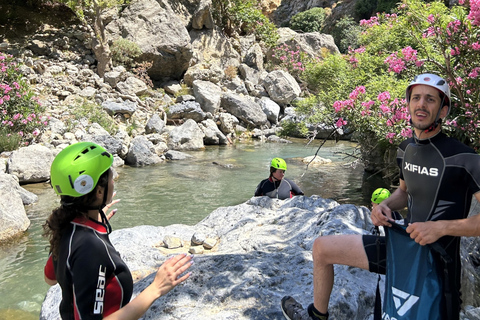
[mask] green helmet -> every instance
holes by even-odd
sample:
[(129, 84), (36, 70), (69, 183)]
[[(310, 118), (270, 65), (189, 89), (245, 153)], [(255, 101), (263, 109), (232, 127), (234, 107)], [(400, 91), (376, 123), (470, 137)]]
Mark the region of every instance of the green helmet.
[(62, 195), (74, 197), (80, 197), (92, 191), (96, 185), (101, 175), (110, 168), (113, 162), (113, 156), (102, 147), (92, 142), (80, 142), (71, 145), (62, 150), (55, 158), (51, 166), (51, 184), (54, 190), (58, 195)]
[(371, 202), (378, 204), (389, 197), (390, 197), (391, 194), (390, 191), (384, 188), (378, 188), (372, 193)]
[(273, 158), (271, 162), (271, 167), (272, 167), (276, 169), (287, 170), (287, 166), (285, 160), (284, 160), (281, 158)]

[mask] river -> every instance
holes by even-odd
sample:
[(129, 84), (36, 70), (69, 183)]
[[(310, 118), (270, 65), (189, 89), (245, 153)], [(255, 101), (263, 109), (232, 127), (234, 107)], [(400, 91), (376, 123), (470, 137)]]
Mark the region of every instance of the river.
[[(116, 198), (121, 200), (116, 206), (119, 210), (111, 221), (113, 229), (119, 229), (142, 225), (164, 226), (177, 223), (192, 225), (200, 221), (218, 207), (236, 205), (244, 202), (251, 197), (258, 183), (263, 179), (268, 177), (270, 160), (274, 157), (284, 158), (287, 163), (286, 177), (295, 181), (307, 196), (316, 194), (326, 198), (332, 198), (341, 203), (352, 203), (358, 205), (369, 205), (369, 194), (382, 182), (369, 180), (369, 185), (362, 184), (364, 174), (361, 165), (355, 168), (348, 163), (351, 159), (345, 159), (345, 154), (352, 152), (355, 146), (352, 142), (337, 142), (329, 141), (320, 149), (319, 156), (330, 159), (334, 162), (320, 167), (306, 166), (300, 159), (316, 153), (319, 142), (307, 146), (305, 140), (293, 139), (294, 143), (284, 144), (255, 142), (238, 144), (231, 146), (210, 146), (205, 151), (187, 152), (194, 157), (187, 160), (166, 162), (155, 166), (136, 168), (126, 166), (115, 169), (120, 176), (115, 183)], [(48, 184), (33, 184), (23, 186), (40, 197), (38, 202), (26, 208), (31, 225), (26, 233), (13, 241), (0, 244), (0, 320), (15, 319), (38, 319), (41, 305), (48, 288), (43, 279), (43, 268), (47, 255), (47, 242), (42, 236), (42, 225), (53, 208), (58, 205), (58, 198)]]

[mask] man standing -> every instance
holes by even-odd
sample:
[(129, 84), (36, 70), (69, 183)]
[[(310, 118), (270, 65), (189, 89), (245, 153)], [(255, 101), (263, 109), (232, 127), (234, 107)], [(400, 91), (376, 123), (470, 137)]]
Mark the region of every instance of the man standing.
[[(447, 137), (441, 130), (441, 122), (449, 113), (451, 106), (449, 85), (445, 80), (433, 74), (423, 74), (416, 77), (406, 89), (406, 99), (415, 136), (400, 143), (397, 154), (397, 163), (400, 169), (400, 179), (399, 188), (390, 196), (372, 210), (371, 218), (374, 225), (390, 227), (392, 220), (392, 211), (398, 210), (408, 207), (408, 214), (406, 220), (408, 224), (407, 232), (414, 241), (422, 245), (438, 242), (453, 260), (448, 273), (453, 278), (445, 279), (453, 287), (454, 295), (453, 307), (455, 315), (449, 319), (458, 319), (460, 308), (460, 274), (461, 270), (459, 250), (461, 236), (480, 236), (480, 215), (468, 217), (473, 194), (479, 202), (480, 200), (480, 156), (472, 149), (452, 138)], [(377, 251), (376, 236), (366, 235), (334, 235), (316, 238), (313, 246), (314, 276), (314, 302), (306, 310), (290, 296), (282, 298), (282, 310), (286, 318), (291, 320), (328, 319), (328, 305), (334, 279), (333, 264), (339, 264), (357, 267), (385, 275), (385, 239), (381, 238), (381, 249)]]

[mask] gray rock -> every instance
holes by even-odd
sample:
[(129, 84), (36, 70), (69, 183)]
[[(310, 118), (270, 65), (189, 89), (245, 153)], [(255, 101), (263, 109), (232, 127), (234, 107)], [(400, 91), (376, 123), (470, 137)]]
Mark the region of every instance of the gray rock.
[(200, 128), (201, 128), (205, 135), (204, 140), (204, 144), (207, 145), (223, 145), (228, 144), (228, 140), (224, 134), (219, 130), (216, 124), (213, 120), (209, 119), (205, 120), (200, 123)]
[(184, 102), (175, 104), (169, 107), (167, 114), (169, 119), (191, 119), (197, 122), (202, 121), (206, 116), (205, 112), (201, 108), (199, 103), (194, 101), (186, 101)]
[(176, 127), (170, 131), (168, 142), (169, 149), (180, 150), (198, 150), (204, 148), (204, 144), (203, 139), (205, 135), (194, 120), (188, 118), (185, 123), (180, 126)]
[(271, 71), (264, 80), (263, 84), (271, 99), (281, 105), (285, 105), (290, 103), (300, 95), (301, 91), (300, 87), (294, 78), (288, 72), (281, 70)]
[(154, 80), (160, 80), (167, 78), (180, 79), (182, 75), (187, 69), (192, 56), (192, 52), (189, 34), (168, 1), (162, 0), (141, 0), (134, 1), (121, 12), (120, 17), (107, 25), (107, 30), (112, 34), (112, 38), (122, 37), (134, 42), (139, 46), (143, 53), (140, 59), (152, 62), (152, 66), (148, 71), (149, 76)]
[(234, 134), (236, 129), (236, 127), (239, 123), (239, 120), (234, 116), (228, 113), (223, 112), (219, 114), (220, 128), (220, 130), (225, 134)]
[(199, 80), (195, 80), (193, 83), (193, 92), (196, 100), (200, 105), (201, 109), (205, 111), (205, 112), (209, 112), (213, 115), (217, 113), (220, 106), (221, 101), (221, 97), (223, 93), (221, 88), (212, 82)]
[(191, 158), (193, 158), (194, 157), (190, 155), (183, 152), (178, 151), (174, 150), (169, 150), (165, 152), (165, 155), (166, 159), (171, 160), (183, 160)]
[(263, 111), (266, 115), (268, 120), (273, 124), (277, 124), (278, 123), (278, 119), (280, 112), (281, 108), (280, 107), (277, 103), (270, 99), (266, 97), (263, 97), (257, 101), (258, 103), (261, 107)]
[(146, 84), (141, 80), (137, 78), (133, 77), (128, 77), (125, 81), (119, 82), (118, 82), (116, 86), (117, 88), (121, 93), (125, 95), (136, 96), (140, 96), (147, 93), (148, 92), (148, 88)]
[(152, 142), (148, 141), (145, 136), (136, 136), (130, 143), (129, 150), (125, 159), (125, 163), (129, 165), (135, 166), (139, 166), (152, 165), (162, 162), (162, 160), (155, 152)]
[(214, 23), (211, 11), (212, 9), (212, 1), (210, 0), (201, 0), (196, 11), (195, 12), (192, 17), (192, 28), (195, 29), (204, 29), (202, 28), (213, 29), (214, 27)]
[(259, 105), (247, 97), (232, 93), (227, 93), (222, 96), (221, 105), (225, 110), (236, 117), (247, 125), (255, 127), (260, 127), (268, 125), (268, 121), (266, 116)]
[(165, 122), (161, 119), (159, 114), (155, 112), (148, 121), (145, 127), (145, 133), (149, 134), (152, 133), (162, 133), (165, 127)]
[(13, 152), (8, 159), (7, 169), (7, 173), (14, 175), (18, 178), (21, 183), (34, 183), (46, 181), (50, 178), (50, 167), (56, 154), (50, 149), (41, 145), (32, 145), (25, 147), (23, 147)]
[(126, 115), (124, 114), (131, 116), (136, 111), (137, 107), (137, 103), (133, 102), (129, 100), (125, 100), (120, 103), (112, 101), (106, 101), (102, 103), (102, 107), (108, 114), (113, 116), (114, 115), (118, 113), (121, 114)]
[(23, 189), (23, 193), (27, 194), (27, 191), (20, 187), (18, 180), (14, 176), (0, 173), (0, 241), (4, 241), (17, 235), (27, 230), (30, 225), (30, 221), (26, 214), (22, 197), (19, 191)]

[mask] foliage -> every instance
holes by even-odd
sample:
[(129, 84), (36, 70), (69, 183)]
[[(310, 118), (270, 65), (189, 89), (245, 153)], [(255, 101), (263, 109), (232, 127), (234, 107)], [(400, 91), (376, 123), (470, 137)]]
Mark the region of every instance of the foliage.
[(101, 106), (95, 103), (85, 100), (84, 100), (82, 104), (75, 106), (71, 112), (74, 118), (67, 121), (67, 126), (71, 129), (76, 126), (76, 122), (82, 119), (87, 119), (91, 123), (97, 123), (108, 132), (112, 135), (116, 133), (118, 128), (116, 123), (113, 118), (104, 111)]
[(317, 7), (298, 13), (293, 16), (290, 21), (290, 28), (294, 30), (300, 30), (306, 32), (321, 32), (325, 22), (325, 9)]
[(428, 72), (437, 74), (447, 79), (452, 90), (453, 108), (443, 128), (458, 139), (467, 143), (478, 151), (480, 147), (480, 68), (478, 64), (480, 60), (480, 1), (471, 1), (467, 4), (460, 0), (460, 5), (449, 9), (441, 2), (425, 3), (419, 0), (405, 0), (399, 6), (395, 14), (378, 14), (370, 19), (359, 22), (363, 29), (359, 39), (359, 48), (350, 50), (347, 55), (333, 55), (322, 61), (308, 66), (303, 76), (310, 89), (315, 90), (316, 95), (305, 100), (297, 109), (306, 115), (309, 123), (324, 122), (359, 132), (360, 143), (364, 148), (372, 145), (372, 141), (378, 142), (377, 148), (391, 149), (406, 137), (411, 136), (412, 132), (409, 126), (409, 117), (404, 96), (406, 87), (415, 75)]
[(366, 19), (378, 12), (391, 13), (396, 7), (399, 1), (397, 0), (378, 0), (374, 1), (370, 0), (360, 0), (355, 3), (354, 14), (357, 18), (362, 19)]
[(341, 53), (347, 53), (349, 47), (357, 48), (358, 44), (358, 38), (361, 31), (361, 28), (355, 21), (352, 17), (348, 16), (349, 17), (342, 17), (335, 25), (331, 33), (338, 48)]
[(299, 125), (298, 125), (292, 121), (286, 121), (282, 122), (282, 129), (280, 133), (280, 136), (290, 137), (293, 136), (297, 136), (306, 137), (308, 134), (308, 130), (307, 126), (303, 123)]
[(213, 0), (213, 15), (216, 25), (220, 26), (226, 34), (230, 36), (245, 35), (255, 34), (256, 40), (263, 42), (270, 47), (275, 45), (278, 39), (278, 36), (275, 25), (266, 17), (262, 14), (261, 10), (257, 7), (253, 0)]
[(134, 64), (134, 60), (142, 54), (142, 50), (140, 48), (136, 43), (124, 38), (117, 38), (112, 44), (110, 48), (112, 55), (112, 59), (114, 63), (123, 65), (127, 68), (131, 68)]
[(0, 137), (0, 152), (13, 150), (22, 145), (28, 145), (37, 137), (48, 123), (46, 116), (42, 115), (44, 108), (38, 103), (37, 99), (19, 70), (21, 65), (16, 62), (13, 56), (4, 54), (0, 52), (0, 120), (1, 124)]

